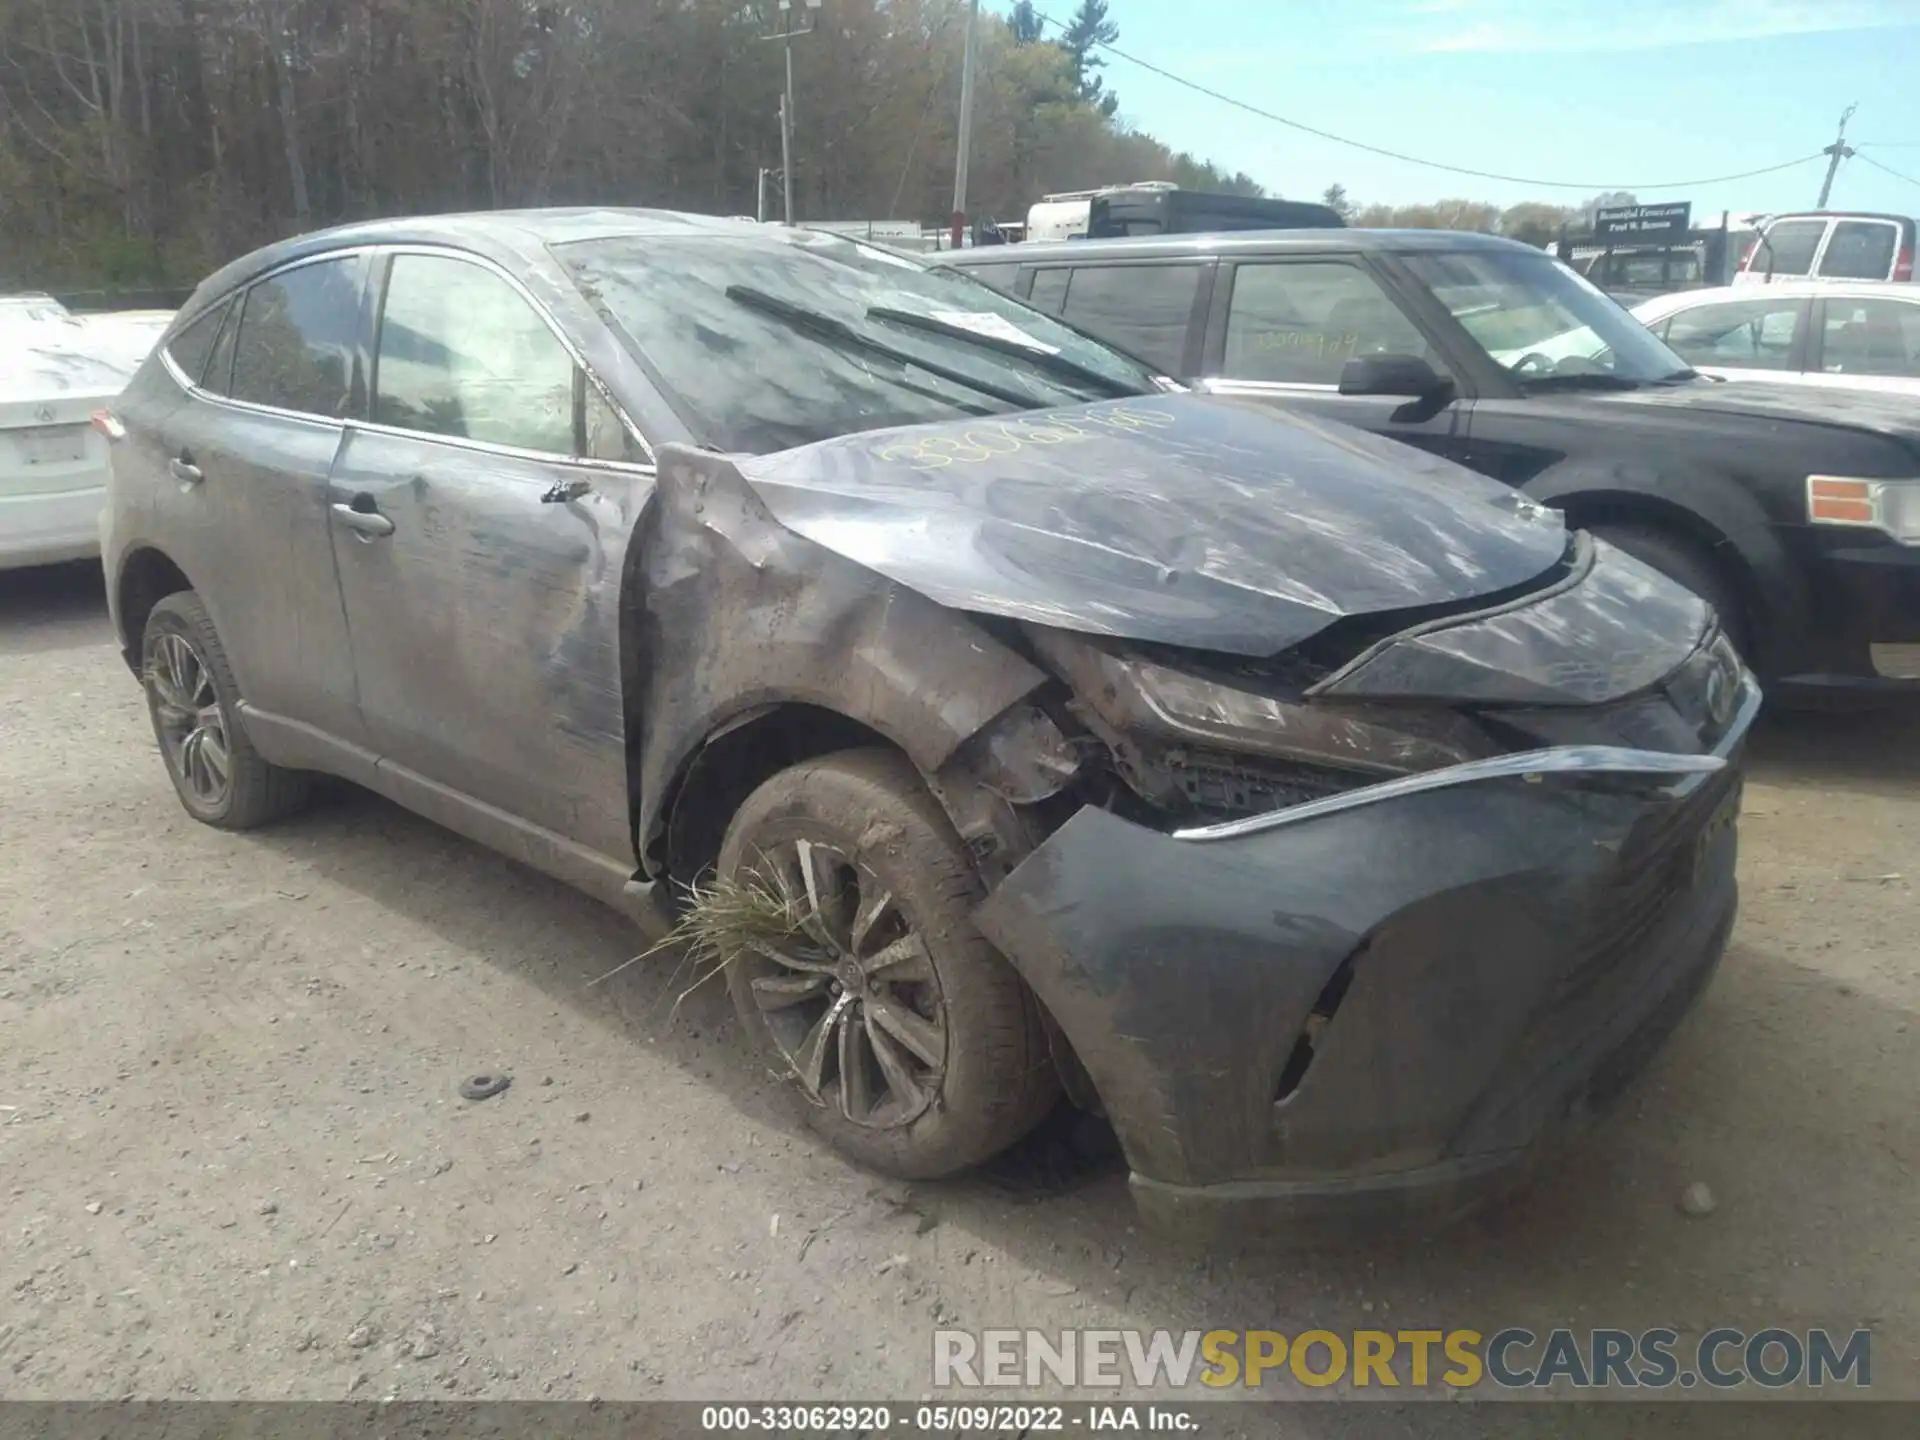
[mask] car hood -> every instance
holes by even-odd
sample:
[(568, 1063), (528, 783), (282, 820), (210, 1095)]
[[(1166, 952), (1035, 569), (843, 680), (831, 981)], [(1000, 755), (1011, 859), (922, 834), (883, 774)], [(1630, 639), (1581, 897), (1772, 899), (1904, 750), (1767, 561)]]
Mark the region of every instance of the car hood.
[(737, 463), (779, 523), (829, 550), (952, 607), (1091, 633), (1259, 657), (1289, 648), (1344, 617), (1453, 605), (1527, 584), (1563, 560), (1568, 540), (1561, 518), (1494, 482), (1419, 451), (1316, 418), (1261, 409), (1228, 399), (1182, 394), (851, 435)]
[(1920, 416), (1916, 416), (1912, 397), (1882, 392), (1737, 380), (1718, 382), (1705, 379), (1681, 384), (1652, 386), (1644, 389), (1580, 396), (1611, 407), (1648, 408), (1764, 420), (1850, 426), (1904, 439), (1920, 438)]

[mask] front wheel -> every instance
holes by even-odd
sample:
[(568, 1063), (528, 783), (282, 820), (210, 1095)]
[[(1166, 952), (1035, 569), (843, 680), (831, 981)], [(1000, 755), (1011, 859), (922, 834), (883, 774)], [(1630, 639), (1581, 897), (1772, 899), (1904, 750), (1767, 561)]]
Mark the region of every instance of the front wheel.
[(1054, 1105), (1060, 1089), (1036, 1002), (1012, 968), (976, 930), (970, 915), (982, 892), (963, 845), (911, 766), (890, 751), (848, 751), (792, 767), (762, 784), (734, 815), (717, 863), (720, 883), (774, 897), (788, 918), (784, 932), (737, 949), (727, 964), (730, 994), (748, 1034), (780, 1064), (806, 1102), (809, 1121), (844, 1153), (875, 1170), (906, 1179), (943, 1178), (985, 1161), (1025, 1136)]

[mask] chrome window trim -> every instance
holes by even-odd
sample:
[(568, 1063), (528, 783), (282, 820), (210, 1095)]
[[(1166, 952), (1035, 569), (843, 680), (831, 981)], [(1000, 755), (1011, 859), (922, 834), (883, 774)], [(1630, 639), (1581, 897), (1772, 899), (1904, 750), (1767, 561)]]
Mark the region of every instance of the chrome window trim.
[(1596, 774), (1667, 776), (1683, 787), (1689, 779), (1721, 771), (1758, 712), (1763, 694), (1750, 675), (1743, 680), (1738, 711), (1712, 754), (1682, 754), (1609, 746), (1560, 746), (1496, 757), (1405, 776), (1292, 807), (1220, 823), (1173, 831), (1174, 840), (1202, 843), (1238, 838), (1406, 796), (1500, 778), (1533, 779), (1547, 775)]
[[(538, 451), (387, 425), (354, 417), (329, 417), (217, 394), (188, 379), (164, 344), (155, 348), (171, 378), (191, 397), (216, 405), (267, 417), (444, 443), (475, 452), (645, 476), (657, 475), (656, 453), (621, 404), (615, 399), (547, 309), (516, 277), (492, 259), (451, 246), (407, 242), (401, 243), (364, 243), (299, 257), (260, 273), (207, 305), (202, 315), (224, 301), (242, 304), (250, 288), (303, 266), (366, 255), (383, 256), (414, 254), (453, 259), (475, 265), (503, 279), (533, 310), (623, 424), (648, 459), (638, 462), (616, 461)], [(369, 405), (374, 395), (369, 385)]]
[(1211, 393), (1252, 395), (1302, 393), (1339, 394), (1339, 383), (1313, 382), (1284, 382), (1230, 379), (1223, 377), (1213, 377), (1200, 381)]

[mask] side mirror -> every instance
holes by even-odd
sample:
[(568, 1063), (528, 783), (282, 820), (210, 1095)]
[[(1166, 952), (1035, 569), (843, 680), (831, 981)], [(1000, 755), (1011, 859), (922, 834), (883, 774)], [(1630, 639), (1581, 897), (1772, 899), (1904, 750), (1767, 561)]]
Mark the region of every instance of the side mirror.
[(1355, 357), (1344, 364), (1338, 388), (1341, 395), (1404, 397), (1442, 406), (1453, 397), (1453, 380), (1439, 374), (1427, 360), (1418, 356), (1399, 354), (1381, 354)]

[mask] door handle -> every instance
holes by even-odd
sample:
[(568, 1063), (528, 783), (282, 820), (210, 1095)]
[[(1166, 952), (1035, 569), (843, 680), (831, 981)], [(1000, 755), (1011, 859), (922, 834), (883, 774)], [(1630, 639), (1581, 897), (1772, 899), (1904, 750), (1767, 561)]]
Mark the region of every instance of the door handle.
[(181, 484), (191, 486), (200, 484), (205, 478), (200, 468), (183, 455), (169, 460), (168, 467), (170, 475)]
[(339, 522), (367, 539), (391, 536), (395, 527), (391, 520), (375, 511), (357, 509), (349, 503), (334, 503), (331, 507), (332, 512)]

